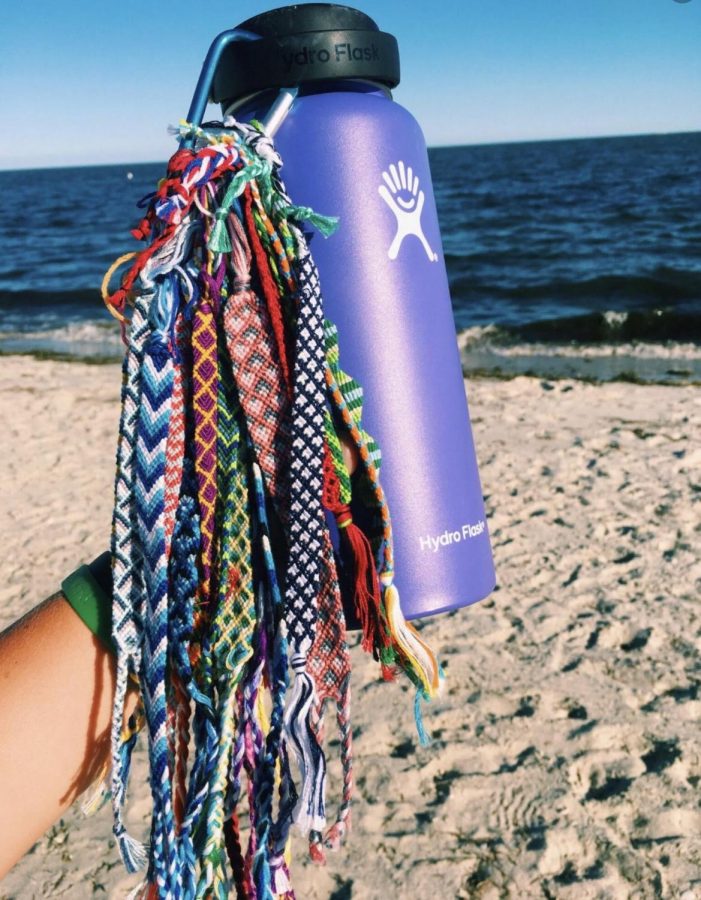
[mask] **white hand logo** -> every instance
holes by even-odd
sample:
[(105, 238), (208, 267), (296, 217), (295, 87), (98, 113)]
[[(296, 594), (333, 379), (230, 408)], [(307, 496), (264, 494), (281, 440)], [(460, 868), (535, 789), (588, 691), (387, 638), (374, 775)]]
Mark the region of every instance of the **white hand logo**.
[(431, 248), (424, 234), (420, 220), (425, 200), (424, 190), (419, 190), (419, 178), (413, 172), (411, 167), (405, 168), (404, 162), (400, 161), (396, 165), (390, 164), (389, 171), (382, 171), (382, 177), (385, 183), (379, 186), (378, 192), (397, 218), (397, 232), (388, 251), (389, 259), (396, 259), (403, 240), (410, 235), (416, 236), (421, 242), (430, 261), (436, 261), (439, 257)]

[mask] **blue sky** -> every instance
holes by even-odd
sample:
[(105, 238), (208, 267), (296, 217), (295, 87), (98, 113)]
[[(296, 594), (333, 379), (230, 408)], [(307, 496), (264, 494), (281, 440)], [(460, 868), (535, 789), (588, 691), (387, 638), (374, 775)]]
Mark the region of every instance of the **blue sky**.
[[(438, 0), (430, 4), (383, 0), (357, 0), (356, 4), (399, 40), (403, 77), (394, 97), (413, 112), (424, 128), (429, 144), (479, 143), (596, 135), (701, 130), (701, 0)], [(252, 0), (202, 2), (130, 0), (115, 2), (35, 0), (9, 5), (4, 14), (0, 36), (0, 111), (3, 123), (0, 168), (162, 160), (175, 148), (166, 127), (185, 116), (203, 57), (214, 35), (277, 3)]]

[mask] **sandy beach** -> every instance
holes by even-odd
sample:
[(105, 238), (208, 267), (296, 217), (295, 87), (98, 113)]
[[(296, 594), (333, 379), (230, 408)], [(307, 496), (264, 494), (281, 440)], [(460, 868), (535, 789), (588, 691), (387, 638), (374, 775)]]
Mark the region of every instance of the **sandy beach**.
[[(697, 387), (594, 384), (519, 377), (509, 381), (473, 380), (467, 386), (500, 587), (487, 601), (426, 623), (423, 633), (439, 651), (448, 675), (445, 692), (425, 713), (432, 746), (417, 747), (409, 690), (379, 682), (373, 662), (354, 646), (354, 711), (357, 796), (348, 845), (321, 869), (305, 860), (303, 841), (295, 842), (294, 879), (299, 900), (386, 900), (390, 898), (701, 898), (701, 736), (701, 614), (701, 390)], [(0, 360), (0, 426), (2, 430), (0, 628), (6, 626), (58, 587), (63, 576), (104, 549), (109, 538), (120, 379), (118, 366), (46, 361), (16, 356)], [(0, 883), (0, 898), (124, 896), (139, 880), (124, 873), (112, 841), (109, 806), (87, 820), (76, 805)], [(134, 773), (129, 819), (144, 830), (150, 809), (141, 748)]]

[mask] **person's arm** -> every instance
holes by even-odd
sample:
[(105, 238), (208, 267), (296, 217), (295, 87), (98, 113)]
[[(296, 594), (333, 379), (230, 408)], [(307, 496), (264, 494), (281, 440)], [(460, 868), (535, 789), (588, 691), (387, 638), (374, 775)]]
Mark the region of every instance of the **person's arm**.
[[(60, 591), (0, 634), (0, 879), (80, 795), (97, 779), (110, 755), (110, 728), (115, 679), (115, 658), (106, 646), (110, 641), (110, 616), (111, 578), (108, 552), (86, 567), (82, 567), (63, 583), (71, 605)], [(345, 436), (341, 439), (343, 456), (350, 475), (359, 463), (356, 446)], [(128, 692), (125, 714), (129, 715), (136, 707), (137, 689)]]
[(79, 795), (93, 783), (109, 756), (109, 737), (116, 662), (104, 645), (86, 626), (61, 593), (57, 593), (0, 634), (0, 815), (0, 879)]

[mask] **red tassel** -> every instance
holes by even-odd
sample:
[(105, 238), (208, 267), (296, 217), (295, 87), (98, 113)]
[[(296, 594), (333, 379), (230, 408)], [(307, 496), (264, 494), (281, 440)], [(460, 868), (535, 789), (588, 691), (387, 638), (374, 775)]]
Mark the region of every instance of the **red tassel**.
[(372, 550), (368, 539), (361, 529), (354, 523), (350, 507), (340, 501), (340, 487), (327, 444), (325, 451), (323, 468), (324, 472), (323, 501), (325, 507), (334, 513), (341, 538), (346, 550), (352, 559), (354, 578), (353, 592), (355, 611), (363, 631), (362, 646), (366, 652), (372, 652), (378, 659), (381, 648), (389, 646), (389, 636), (382, 624), (381, 613), (381, 590)]
[(309, 855), (311, 860), (318, 865), (326, 865), (326, 856), (320, 838), (311, 838), (309, 844)]
[(350, 813), (348, 817), (345, 821), (337, 821), (329, 830), (325, 838), (324, 843), (327, 848), (335, 852), (340, 848), (346, 836), (350, 829)]
[(386, 644), (386, 636), (381, 628), (380, 613), (381, 594), (378, 577), (371, 547), (367, 537), (353, 521), (349, 510), (346, 506), (343, 511), (336, 516), (340, 532), (353, 558), (353, 567), (355, 575), (353, 593), (356, 613), (363, 632), (362, 647), (368, 653)]
[(135, 239), (140, 241), (145, 240), (151, 235), (152, 231), (151, 225), (147, 219), (143, 219), (138, 225), (133, 228), (130, 232)]
[(383, 663), (381, 665), (381, 674), (384, 681), (389, 682), (395, 681), (397, 677), (400, 670), (398, 666), (390, 665)]

